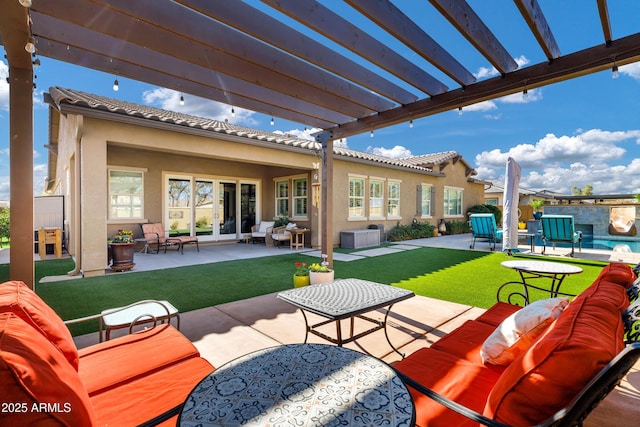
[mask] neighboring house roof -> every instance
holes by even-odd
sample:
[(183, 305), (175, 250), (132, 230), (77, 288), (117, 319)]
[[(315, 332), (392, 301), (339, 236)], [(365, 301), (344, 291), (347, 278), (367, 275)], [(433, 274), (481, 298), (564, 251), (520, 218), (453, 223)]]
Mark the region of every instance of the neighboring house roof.
[[(521, 187), (520, 186), (518, 190), (520, 195), (531, 196), (535, 196), (543, 198), (552, 198), (556, 197), (561, 196), (561, 193), (554, 192), (549, 190), (541, 190), (539, 191), (527, 189)], [(498, 183), (492, 182), (491, 187), (485, 190), (485, 194), (502, 194), (504, 191), (504, 186), (502, 183)]]
[[(46, 101), (60, 110), (62, 106), (73, 106), (96, 112), (106, 112), (125, 117), (137, 118), (190, 128), (214, 132), (220, 134), (246, 138), (248, 143), (252, 141), (263, 143), (271, 143), (283, 148), (288, 147), (312, 150), (317, 152), (321, 150), (321, 145), (317, 142), (299, 138), (286, 134), (278, 134), (249, 128), (219, 121), (142, 105), (87, 93), (81, 91), (56, 87), (51, 87), (45, 97)], [(476, 171), (464, 160), (460, 154), (454, 151), (418, 156), (401, 159), (396, 159), (359, 151), (334, 146), (334, 155), (350, 160), (384, 164), (390, 167), (413, 170), (422, 173), (439, 176), (446, 176), (442, 171), (447, 164), (462, 161), (467, 170), (466, 176), (475, 175)], [(51, 135), (50, 146), (57, 143), (57, 136)]]

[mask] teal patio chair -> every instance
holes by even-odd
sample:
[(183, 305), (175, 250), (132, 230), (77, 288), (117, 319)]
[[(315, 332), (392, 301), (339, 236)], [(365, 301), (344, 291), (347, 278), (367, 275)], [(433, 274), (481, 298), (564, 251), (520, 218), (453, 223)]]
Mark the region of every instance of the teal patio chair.
[(470, 219), (473, 236), (473, 241), (470, 246), (471, 250), (475, 248), (476, 239), (480, 238), (487, 239), (493, 245), (490, 250), (495, 250), (497, 241), (502, 239), (503, 234), (503, 230), (497, 227), (494, 213), (479, 213), (477, 214), (471, 214)]
[(545, 254), (546, 244), (550, 242), (555, 249), (555, 243), (571, 243), (571, 251), (570, 256), (573, 256), (575, 251), (575, 244), (578, 244), (579, 251), (581, 251), (582, 232), (575, 230), (574, 217), (571, 215), (542, 215), (541, 220), (541, 229), (543, 245), (542, 254)]

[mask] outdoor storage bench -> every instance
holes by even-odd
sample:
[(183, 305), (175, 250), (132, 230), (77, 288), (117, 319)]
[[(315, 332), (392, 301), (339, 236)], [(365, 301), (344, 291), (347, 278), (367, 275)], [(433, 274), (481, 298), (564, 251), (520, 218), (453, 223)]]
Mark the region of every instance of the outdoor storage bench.
[(11, 281), (0, 285), (0, 401), (3, 406), (0, 412), (0, 425), (131, 426), (139, 425), (164, 414), (168, 418), (160, 425), (175, 425), (177, 416), (171, 410), (184, 402), (197, 383), (214, 369), (210, 363), (199, 356), (199, 352), (187, 338), (170, 324), (159, 324), (149, 329), (120, 337), (78, 350), (65, 323), (38, 295), (21, 282)]
[(605, 267), (592, 285), (570, 302), (566, 299), (556, 298), (538, 301), (523, 308), (505, 303), (498, 302), (475, 320), (468, 321), (427, 348), (420, 349), (393, 366), (408, 385), (415, 402), (417, 426), (476, 426), (480, 424), (500, 426), (567, 425), (581, 421), (622, 378), (640, 356), (640, 331), (638, 291), (640, 287), (634, 271), (628, 265), (613, 263)]

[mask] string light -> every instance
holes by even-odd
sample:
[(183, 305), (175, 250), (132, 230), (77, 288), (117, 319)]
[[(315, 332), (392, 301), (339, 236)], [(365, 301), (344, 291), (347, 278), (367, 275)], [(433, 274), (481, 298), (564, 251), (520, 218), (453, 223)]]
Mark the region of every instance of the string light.
[(414, 127), (413, 120), (411, 119), (409, 123), (409, 127), (412, 128)]
[(525, 100), (525, 102), (528, 98), (528, 91), (526, 87), (525, 87), (523, 91), (522, 97), (523, 95), (523, 100)]
[(272, 116), (270, 123), (271, 126), (274, 126), (275, 122), (274, 123), (274, 119)]
[(461, 105), (459, 108), (458, 106), (458, 115), (460, 115), (460, 117), (463, 113), (463, 109)]
[(618, 66), (617, 66), (614, 61), (614, 64), (612, 68), (612, 77), (613, 79), (617, 79), (619, 77)]
[(180, 98), (180, 105), (184, 105), (185, 103), (185, 101), (183, 95), (181, 95)]
[(114, 81), (113, 86), (113, 90), (117, 92), (119, 89), (119, 83), (117, 77)]
[(235, 117), (235, 111), (233, 106), (232, 105), (231, 112), (232, 117)]
[(24, 48), (28, 53), (33, 54), (36, 52), (35, 44), (35, 40), (33, 36), (30, 36)]
[(370, 137), (373, 138), (374, 136), (374, 132), (372, 129), (370, 132)]

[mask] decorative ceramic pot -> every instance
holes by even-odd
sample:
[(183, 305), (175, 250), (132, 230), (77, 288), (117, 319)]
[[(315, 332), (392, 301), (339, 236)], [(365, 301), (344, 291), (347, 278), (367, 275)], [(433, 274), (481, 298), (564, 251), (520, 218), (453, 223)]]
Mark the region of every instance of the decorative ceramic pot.
[(110, 243), (109, 246), (111, 250), (112, 263), (110, 268), (115, 271), (122, 271), (131, 270), (135, 265), (134, 261), (133, 263), (135, 243)]
[(310, 271), (309, 274), (310, 284), (312, 285), (326, 283), (334, 280), (334, 271), (332, 270), (328, 272), (316, 272)]
[(310, 284), (310, 277), (308, 276), (300, 276), (294, 275), (293, 278), (293, 283), (295, 288), (297, 288), (307, 286)]

